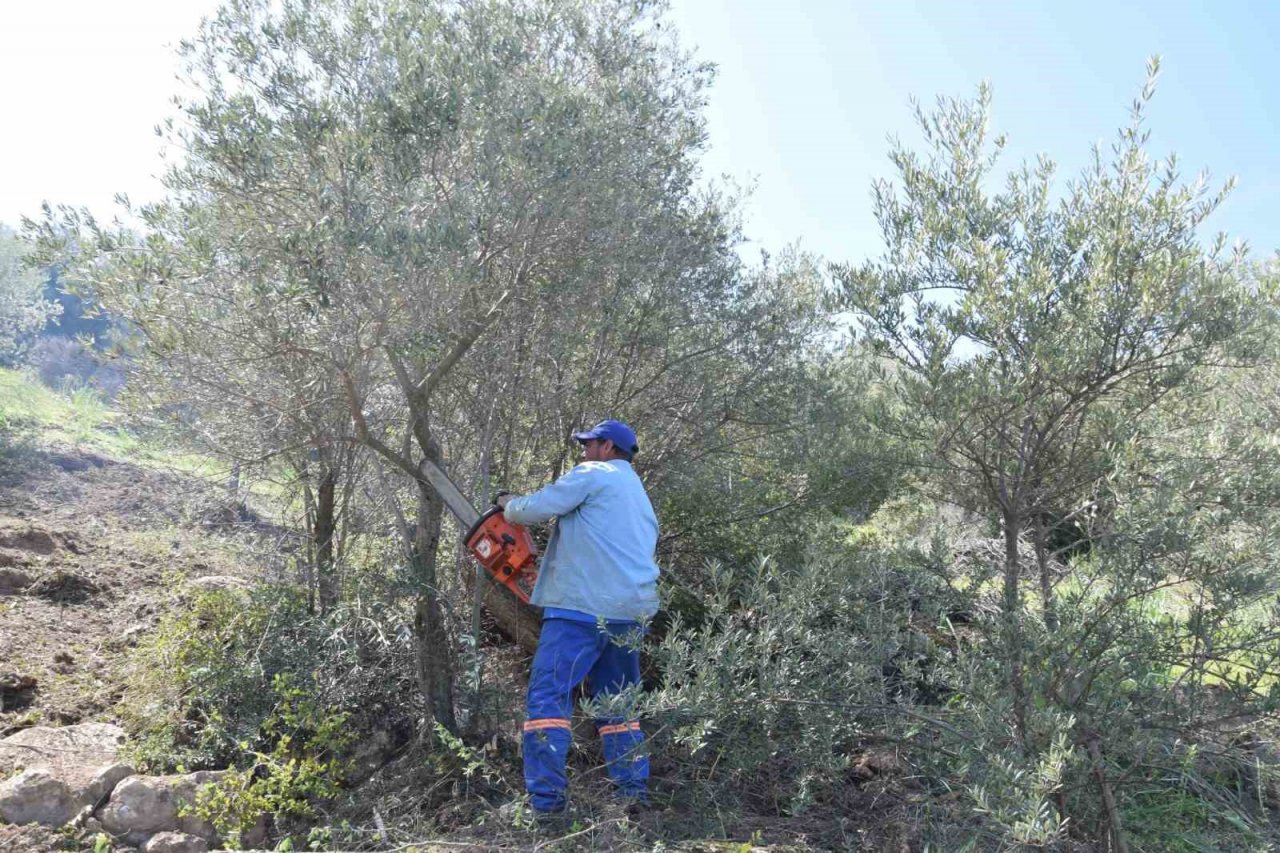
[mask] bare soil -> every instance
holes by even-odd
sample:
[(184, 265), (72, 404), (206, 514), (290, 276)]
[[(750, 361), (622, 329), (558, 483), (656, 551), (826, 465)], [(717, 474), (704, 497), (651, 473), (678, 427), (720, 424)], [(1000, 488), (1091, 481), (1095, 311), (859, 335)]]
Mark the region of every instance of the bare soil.
[[(226, 496), (199, 478), (149, 469), (74, 448), (17, 445), (0, 455), (0, 738), (35, 725), (68, 725), (84, 722), (119, 722), (115, 708), (127, 688), (129, 651), (155, 626), (162, 611), (174, 603), (174, 589), (185, 579), (209, 575), (243, 575), (251, 566), (234, 558), (236, 541), (243, 538)], [(43, 827), (0, 825), (0, 851), (42, 851), (77, 848), (72, 837)], [(0, 767), (0, 779), (8, 775), (10, 767)]]
[[(91, 721), (116, 722), (112, 711), (123, 690), (123, 665), (129, 648), (152, 627), (180, 579), (242, 571), (225, 544), (226, 525), (217, 522), (223, 501), (213, 488), (196, 478), (151, 470), (65, 447), (45, 451), (28, 449), (17, 457), (6, 457), (0, 470), (0, 563), (11, 569), (7, 592), (0, 586), (0, 676), (35, 684), (31, 688), (6, 694), (0, 714), (0, 737), (31, 725), (63, 725)], [(15, 588), (14, 577), (30, 583)]]

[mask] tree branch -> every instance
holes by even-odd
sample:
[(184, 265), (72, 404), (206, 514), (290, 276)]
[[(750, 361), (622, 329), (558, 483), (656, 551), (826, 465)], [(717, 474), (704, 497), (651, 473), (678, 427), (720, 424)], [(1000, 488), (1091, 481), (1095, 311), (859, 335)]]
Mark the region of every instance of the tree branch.
[(500, 311), (511, 298), (513, 290), (508, 288), (483, 316), (473, 321), (465, 334), (456, 341), (453, 347), (425, 378), (413, 389), (417, 400), (424, 401), (429, 398), (439, 384), (497, 317)]

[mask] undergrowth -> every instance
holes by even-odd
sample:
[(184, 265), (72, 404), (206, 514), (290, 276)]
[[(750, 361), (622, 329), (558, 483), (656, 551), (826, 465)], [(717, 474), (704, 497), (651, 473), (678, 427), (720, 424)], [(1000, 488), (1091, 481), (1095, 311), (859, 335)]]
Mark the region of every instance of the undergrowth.
[[(761, 824), (786, 826), (822, 849), (857, 849), (871, 843), (941, 850), (1063, 849), (1107, 834), (1110, 821), (1119, 821), (1130, 850), (1262, 850), (1275, 841), (1280, 787), (1265, 712), (1275, 697), (1236, 695), (1222, 685), (1221, 667), (1204, 666), (1200, 683), (1170, 666), (1165, 653), (1184, 653), (1191, 628), (1213, 638), (1240, 638), (1235, 621), (1208, 635), (1204, 614), (1158, 606), (1159, 591), (1111, 604), (1128, 589), (1098, 582), (1065, 588), (1058, 603), (1063, 627), (1052, 633), (1030, 617), (1023, 626), (1029, 711), (1024, 738), (1015, 736), (986, 545), (972, 523), (953, 518), (929, 524), (927, 508), (890, 506), (897, 518), (817, 530), (807, 559), (707, 566), (698, 610), (675, 618), (650, 652), (660, 680), (655, 689), (638, 698), (654, 765), (653, 794), (670, 831), (683, 837), (740, 838)], [(191, 592), (137, 651), (124, 717), (134, 737), (134, 761), (151, 771), (230, 767), (224, 783), (202, 795), (197, 807), (234, 841), (262, 811), (277, 814), (300, 845), (313, 828), (354, 849), (376, 849), (390, 838), (493, 824), (493, 809), (522, 790), (516, 737), (494, 722), (518, 715), (518, 708), (473, 709), (477, 724), (461, 737), (422, 729), (408, 606), (402, 593), (376, 585), (347, 589), (346, 602), (325, 616), (310, 612), (306, 596), (289, 586)], [(414, 747), (408, 786), (386, 799), (375, 821), (352, 795), (349, 759), (363, 743), (388, 730)], [(592, 803), (601, 759), (591, 740), (576, 744), (570, 762), (577, 797)], [(1143, 571), (1158, 579), (1161, 567), (1143, 565), (1124, 576), (1113, 564), (1140, 556), (1100, 550), (1078, 561), (1079, 577), (1104, 569), (1142, 591)], [(1087, 632), (1102, 610), (1112, 615), (1106, 637)], [(1099, 778), (1113, 790), (1115, 814), (1101, 806)], [(491, 692), (484, 701), (519, 702), (509, 690)], [(1246, 683), (1269, 695), (1275, 683), (1262, 676)], [(352, 822), (341, 829), (330, 803)]]

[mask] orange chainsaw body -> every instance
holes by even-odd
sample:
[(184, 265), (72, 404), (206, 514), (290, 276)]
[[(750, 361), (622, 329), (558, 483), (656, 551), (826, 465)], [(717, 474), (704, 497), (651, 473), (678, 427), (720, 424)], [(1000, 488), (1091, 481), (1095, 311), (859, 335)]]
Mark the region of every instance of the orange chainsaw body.
[(527, 605), (537, 574), (537, 548), (527, 529), (506, 519), (501, 508), (494, 506), (484, 513), (468, 531), (465, 541), (468, 550), (496, 581), (506, 587)]

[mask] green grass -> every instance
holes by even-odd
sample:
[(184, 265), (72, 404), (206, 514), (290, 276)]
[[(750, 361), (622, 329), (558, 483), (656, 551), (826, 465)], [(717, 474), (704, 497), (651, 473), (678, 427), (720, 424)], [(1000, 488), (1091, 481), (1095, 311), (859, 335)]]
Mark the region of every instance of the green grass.
[(0, 368), (0, 417), (4, 418), (5, 425), (10, 428), (25, 426), (57, 426), (75, 417), (98, 414), (94, 407), (88, 405), (86, 395), (81, 395), (78, 408), (69, 396), (61, 394), (47, 388), (18, 370)]
[[(181, 441), (164, 431), (152, 430), (139, 431), (130, 426), (125, 415), (105, 402), (94, 389), (85, 387), (63, 392), (48, 388), (27, 372), (0, 367), (0, 454), (4, 453), (5, 445), (25, 444), (40, 447), (63, 446), (94, 452), (147, 468), (188, 475), (206, 480), (225, 481), (229, 472), (228, 464), (184, 447)], [(257, 508), (268, 507), (274, 516), (288, 503), (287, 489), (278, 483), (263, 479), (255, 479), (244, 483)]]
[(1226, 850), (1263, 851), (1268, 849), (1267, 843), (1243, 817), (1230, 809), (1210, 803), (1187, 792), (1166, 786), (1132, 792), (1122, 807), (1122, 821), (1128, 834), (1131, 849), (1147, 853), (1213, 853)]
[(120, 426), (120, 415), (109, 407), (93, 389), (85, 387), (64, 394), (46, 387), (22, 371), (0, 368), (0, 434), (8, 438), (34, 434), (44, 444), (64, 444), (79, 448), (92, 449), (115, 455), (127, 455), (137, 447), (138, 439)]

